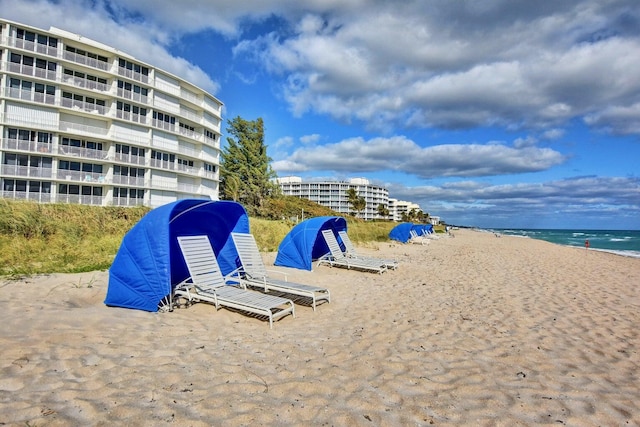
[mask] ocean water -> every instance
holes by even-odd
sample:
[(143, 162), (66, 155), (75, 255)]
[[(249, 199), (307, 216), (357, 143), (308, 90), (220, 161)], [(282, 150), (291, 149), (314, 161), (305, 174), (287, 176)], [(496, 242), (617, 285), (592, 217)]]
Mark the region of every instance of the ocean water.
[(488, 231), (490, 231), (506, 235), (520, 236), (542, 240), (558, 244), (585, 248), (585, 241), (588, 240), (590, 249), (615, 253), (621, 255), (640, 258), (640, 230), (572, 230), (550, 229), (493, 229)]

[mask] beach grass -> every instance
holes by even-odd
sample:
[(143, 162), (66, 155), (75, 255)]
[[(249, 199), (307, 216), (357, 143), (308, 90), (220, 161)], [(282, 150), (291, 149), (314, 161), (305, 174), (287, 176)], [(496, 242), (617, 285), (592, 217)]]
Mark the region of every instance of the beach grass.
[[(61, 204), (40, 204), (31, 202), (0, 199), (0, 275), (16, 277), (52, 273), (78, 273), (108, 269), (113, 261), (124, 236), (150, 209), (145, 207), (127, 208)], [(262, 252), (275, 252), (284, 237), (296, 223), (292, 218), (270, 219), (250, 217), (250, 228)], [(395, 224), (391, 222), (367, 222), (348, 216), (348, 233), (355, 243), (380, 242), (388, 240), (388, 233)], [(311, 214), (309, 206), (305, 205), (307, 215)], [(284, 210), (293, 212), (298, 208), (296, 204), (294, 209)], [(323, 210), (313, 213), (326, 214)], [(277, 203), (276, 209), (284, 209)]]

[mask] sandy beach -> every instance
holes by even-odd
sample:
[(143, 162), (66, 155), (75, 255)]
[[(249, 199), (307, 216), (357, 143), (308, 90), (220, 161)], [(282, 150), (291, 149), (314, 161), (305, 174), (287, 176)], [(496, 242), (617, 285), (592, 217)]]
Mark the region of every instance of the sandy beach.
[[(384, 243), (359, 247), (360, 253), (399, 260), (400, 269), (379, 275), (322, 266), (311, 272), (272, 267), (289, 273), (289, 280), (329, 287), (333, 301), (316, 309), (297, 304), (296, 317), (286, 316), (269, 329), (268, 322), (202, 303), (165, 314), (106, 307), (103, 303), (109, 273), (58, 274), (1, 282), (0, 303), (3, 324), (0, 333), (0, 425), (16, 426), (122, 425), (153, 426), (265, 425), (374, 426), (536, 425), (607, 426), (640, 425), (640, 259), (514, 237), (495, 238), (492, 234), (460, 229), (454, 238), (442, 238), (427, 245)], [(266, 264), (272, 266), (275, 254), (264, 254)]]

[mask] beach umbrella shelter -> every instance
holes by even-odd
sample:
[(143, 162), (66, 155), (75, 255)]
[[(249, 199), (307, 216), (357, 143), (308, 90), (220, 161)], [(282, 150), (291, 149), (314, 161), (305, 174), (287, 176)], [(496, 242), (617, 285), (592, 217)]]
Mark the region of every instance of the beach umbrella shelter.
[(412, 224), (412, 229), (416, 231), (417, 235), (420, 236), (424, 234), (429, 234), (433, 232), (433, 226), (430, 224)]
[(231, 232), (249, 233), (249, 219), (243, 206), (235, 202), (194, 199), (183, 199), (154, 209), (144, 216), (124, 237), (113, 263), (109, 270), (109, 280), (105, 304), (109, 306), (130, 308), (155, 312), (162, 308), (170, 307), (172, 291), (175, 285), (188, 278), (189, 274), (177, 241), (177, 236), (202, 235), (208, 236), (223, 274), (227, 274), (236, 269), (236, 262), (238, 255), (231, 237)]
[(312, 262), (329, 252), (329, 249), (321, 233), (323, 230), (332, 229), (335, 235), (340, 231), (346, 231), (347, 227), (346, 221), (343, 217), (327, 216), (321, 216), (308, 219), (297, 224), (284, 238), (279, 246), (274, 265), (308, 270), (312, 270)]
[(409, 222), (405, 222), (397, 225), (389, 232), (389, 238), (400, 242), (405, 243), (411, 238), (410, 232), (415, 224)]

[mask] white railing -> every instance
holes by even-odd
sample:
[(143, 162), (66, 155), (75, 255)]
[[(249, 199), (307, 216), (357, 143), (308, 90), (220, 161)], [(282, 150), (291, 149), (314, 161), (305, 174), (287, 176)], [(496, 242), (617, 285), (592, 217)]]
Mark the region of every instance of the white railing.
[(121, 109), (116, 109), (116, 117), (121, 119), (130, 121), (143, 124), (147, 124), (147, 116), (145, 116), (138, 114), (133, 113), (129, 111), (119, 110)]
[(2, 171), (2, 175), (11, 176), (27, 177), (42, 178), (48, 178), (52, 177), (52, 169), (50, 168), (33, 167), (25, 166), (2, 164), (4, 165), (0, 165), (0, 170)]
[(7, 96), (12, 98), (35, 102), (44, 103), (51, 105), (55, 105), (55, 95), (38, 92), (36, 92), (32, 89), (28, 90), (24, 90), (20, 88), (5, 88), (3, 91)]
[(136, 102), (144, 104), (148, 104), (148, 96), (133, 91), (122, 89), (124, 88), (118, 88), (117, 91), (117, 95), (122, 98), (128, 99)]
[(2, 191), (2, 197), (7, 199), (30, 200), (36, 201), (42, 203), (48, 203), (52, 201), (51, 193), (32, 192), (16, 191)]
[(151, 157), (150, 162), (150, 166), (152, 167), (170, 170), (175, 170), (176, 166), (175, 167), (175, 163), (164, 160), (156, 159)]
[(34, 76), (40, 78), (56, 81), (56, 72), (54, 71), (27, 65), (9, 62), (8, 65), (8, 71), (13, 73), (17, 73), (29, 76)]
[(105, 175), (101, 173), (78, 171), (62, 169), (57, 169), (57, 179), (62, 180), (78, 182), (86, 182), (97, 183), (101, 184), (105, 183)]
[(89, 89), (91, 90), (95, 90), (103, 92), (108, 92), (110, 89), (110, 85), (85, 78), (78, 77), (66, 75), (64, 77), (64, 82), (72, 85), (76, 87)]
[(78, 110), (98, 114), (105, 115), (109, 113), (109, 108), (105, 106), (67, 98), (61, 98), (61, 106), (75, 110)]
[(59, 56), (58, 55), (58, 48), (26, 40), (13, 37), (9, 37), (8, 41), (10, 45), (18, 48), (30, 51), (48, 55), (55, 57)]
[(144, 199), (140, 198), (118, 197), (113, 197), (113, 205), (118, 206), (127, 206), (131, 207), (136, 206), (143, 206), (144, 204)]
[(101, 61), (95, 58), (91, 58), (87, 56), (78, 54), (74, 52), (64, 51), (63, 56), (64, 59), (80, 64), (84, 65), (105, 71), (108, 71), (109, 67), (108, 62)]
[(112, 183), (115, 184), (126, 185), (131, 186), (144, 187), (145, 182), (143, 177), (136, 177), (124, 175), (120, 175), (114, 174), (112, 179)]
[(118, 75), (126, 77), (130, 79), (148, 84), (149, 80), (148, 76), (141, 73), (118, 66)]
[(144, 156), (140, 156), (128, 154), (120, 153), (115, 153), (115, 160), (121, 162), (139, 165), (143, 165), (147, 162), (144, 160), (146, 160)]
[(102, 205), (104, 198), (101, 196), (84, 195), (72, 194), (57, 194), (56, 201), (60, 203), (76, 204), (95, 205)]
[(175, 124), (174, 124), (156, 119), (152, 119), (152, 125), (155, 127), (173, 132), (175, 132)]
[(52, 145), (49, 143), (40, 142), (15, 139), (4, 138), (2, 141), (2, 148), (10, 150), (18, 150), (31, 152), (48, 153), (52, 153)]
[(108, 155), (108, 151), (73, 146), (63, 145), (58, 145), (58, 153), (62, 155), (77, 157), (87, 158), (92, 159), (99, 159), (103, 160), (107, 159)]

